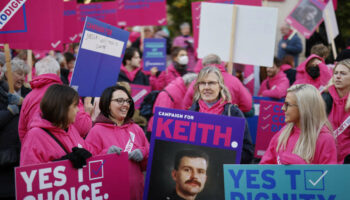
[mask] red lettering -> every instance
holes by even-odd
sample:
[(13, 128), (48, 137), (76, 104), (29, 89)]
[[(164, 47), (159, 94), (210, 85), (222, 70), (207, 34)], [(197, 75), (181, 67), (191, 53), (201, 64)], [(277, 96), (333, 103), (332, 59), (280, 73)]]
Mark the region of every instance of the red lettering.
[(11, 4), (13, 8), (17, 8), (18, 6), (19, 5), (15, 2), (12, 2)]
[(231, 127), (227, 127), (226, 129), (226, 133), (221, 133), (221, 126), (217, 126), (219, 125), (215, 126), (214, 137), (213, 145), (214, 143), (214, 145), (218, 145), (219, 143), (219, 141), (222, 137), (225, 141), (224, 147), (225, 146), (229, 147), (230, 145), (231, 136), (232, 132), (232, 128)]
[(12, 12), (11, 10), (7, 9), (3, 12), (8, 16), (10, 16)]
[(158, 118), (157, 122), (156, 135), (157, 137), (161, 137), (163, 131), (165, 133), (165, 137), (170, 138), (172, 138), (172, 136), (169, 129), (169, 124), (170, 124), (174, 121), (171, 119), (167, 119), (163, 124), (163, 118)]
[(190, 123), (188, 121), (184, 121), (176, 120), (175, 123), (174, 133), (173, 138), (179, 140), (187, 141), (188, 140), (188, 136), (180, 135), (180, 133), (185, 133), (185, 128), (181, 127), (182, 126), (189, 126)]
[(208, 131), (213, 129), (214, 127), (213, 125), (205, 124), (203, 124), (199, 123), (198, 126), (198, 128), (201, 128), (203, 130), (202, 133), (201, 143), (207, 143), (208, 133)]
[(193, 122), (191, 124), (190, 134), (190, 138), (189, 141), (194, 142), (195, 141), (197, 126), (196, 128), (197, 123)]

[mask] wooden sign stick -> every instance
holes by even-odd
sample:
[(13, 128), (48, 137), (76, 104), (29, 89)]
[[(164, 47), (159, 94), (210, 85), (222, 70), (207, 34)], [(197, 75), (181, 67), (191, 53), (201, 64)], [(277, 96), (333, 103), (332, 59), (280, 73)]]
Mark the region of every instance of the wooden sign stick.
[(237, 7), (238, 6), (234, 5), (233, 6), (232, 22), (231, 33), (230, 47), (229, 54), (229, 60), (227, 68), (227, 72), (230, 74), (232, 74), (233, 70), (233, 53), (235, 42), (235, 34), (237, 13)]

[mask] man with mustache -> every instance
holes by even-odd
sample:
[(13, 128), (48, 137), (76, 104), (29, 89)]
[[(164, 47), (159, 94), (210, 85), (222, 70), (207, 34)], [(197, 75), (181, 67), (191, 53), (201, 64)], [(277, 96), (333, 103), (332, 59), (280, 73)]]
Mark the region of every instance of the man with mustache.
[(178, 151), (175, 157), (174, 168), (171, 175), (176, 184), (175, 190), (171, 194), (166, 196), (164, 199), (169, 200), (192, 200), (196, 199), (198, 193), (202, 191), (205, 185), (207, 178), (207, 172), (209, 157), (203, 152), (196, 150), (191, 150), (187, 149), (187, 150)]

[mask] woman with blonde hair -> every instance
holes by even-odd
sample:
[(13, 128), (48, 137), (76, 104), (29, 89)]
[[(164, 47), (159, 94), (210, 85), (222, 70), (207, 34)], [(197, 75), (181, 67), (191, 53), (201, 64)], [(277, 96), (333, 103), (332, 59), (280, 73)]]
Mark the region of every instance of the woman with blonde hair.
[(325, 109), (325, 105), (319, 92), (314, 86), (307, 84), (298, 84), (290, 87), (287, 91), (287, 95), (282, 109), (285, 113), (285, 119), (286, 125), (271, 140), (269, 146), (264, 155), (260, 163), (261, 164), (337, 164), (336, 147), (335, 140), (332, 134), (330, 123), (329, 123)]
[[(242, 111), (235, 105), (231, 104), (231, 97), (230, 93), (227, 88), (224, 84), (224, 80), (220, 71), (217, 67), (213, 66), (207, 66), (201, 70), (194, 86), (195, 93), (194, 95), (193, 104), (189, 110), (207, 113), (222, 115), (238, 117), (244, 118)], [(243, 149), (242, 153), (241, 162), (243, 164), (251, 163), (253, 156), (254, 148), (252, 142), (250, 133), (248, 127), (247, 122), (245, 122), (245, 128), (243, 144)]]
[(338, 163), (343, 163), (346, 156), (350, 154), (350, 128), (348, 128), (350, 119), (350, 101), (349, 97), (350, 85), (350, 59), (346, 59), (338, 63), (337, 63), (333, 70), (333, 76), (331, 82), (331, 84), (328, 88), (328, 92), (324, 92), (322, 95), (326, 103), (327, 111), (329, 114), (328, 118), (332, 125), (335, 131), (334, 133), (337, 141), (338, 153)]

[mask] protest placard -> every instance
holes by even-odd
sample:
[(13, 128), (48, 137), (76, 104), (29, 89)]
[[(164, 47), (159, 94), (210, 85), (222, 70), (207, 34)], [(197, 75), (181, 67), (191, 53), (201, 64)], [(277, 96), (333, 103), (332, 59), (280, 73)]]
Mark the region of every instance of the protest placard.
[(61, 0), (44, 1), (38, 0), (5, 0), (0, 2), (0, 43), (8, 43), (11, 48), (26, 49), (39, 49), (43, 50), (54, 49), (61, 49), (63, 34), (62, 28), (63, 26), (63, 1)]
[[(185, 152), (192, 154), (200, 154), (202, 157), (198, 158), (200, 163), (198, 167), (201, 172), (201, 178), (196, 182), (191, 183), (187, 182), (186, 184), (179, 180), (176, 181), (177, 184), (184, 184), (188, 187), (198, 192), (198, 199), (208, 200), (209, 199), (224, 199), (223, 183), (222, 164), (227, 163), (235, 164), (240, 162), (243, 140), (245, 121), (243, 118), (231, 117), (188, 111), (171, 109), (156, 107), (155, 112), (151, 139), (150, 156), (148, 160), (146, 183), (144, 195), (144, 199), (162, 199), (171, 196), (175, 191), (175, 185), (176, 173), (182, 173), (174, 168), (177, 162), (175, 159)], [(187, 165), (194, 166), (193, 162), (189, 160)], [(204, 157), (210, 157), (206, 161)], [(188, 181), (187, 179), (182, 181)]]
[(166, 11), (166, 0), (118, 0), (118, 12), (117, 16), (118, 26), (147, 26), (151, 25), (158, 26), (162, 26), (167, 24)]
[(256, 140), (255, 153), (255, 157), (261, 158), (264, 154), (268, 146), (271, 139), (285, 124), (284, 120), (285, 118), (284, 112), (282, 110), (283, 102), (267, 101), (262, 100), (264, 101), (260, 101), (260, 111), (258, 120), (258, 124)]
[(159, 71), (164, 71), (166, 68), (166, 39), (158, 38), (145, 38), (144, 41), (143, 62), (143, 66), (145, 71), (149, 71), (153, 67), (157, 67)]
[[(192, 2), (191, 4), (192, 14), (192, 27), (194, 42), (195, 49), (199, 48), (198, 47), (199, 28), (200, 22), (200, 13), (201, 3), (204, 1), (200, 1), (196, 2)], [(212, 1), (207, 1), (205, 2), (220, 3), (233, 4), (240, 5), (262, 6), (262, 0), (248, 0), (250, 1), (242, 0), (210, 0)]]
[(323, 18), (324, 18), (327, 35), (327, 37), (329, 42), (332, 46), (333, 56), (335, 60), (337, 56), (337, 53), (335, 44), (334, 39), (339, 35), (339, 31), (337, 22), (334, 9), (333, 2), (331, 1), (329, 1), (326, 6), (323, 12)]
[(245, 200), (262, 199), (283, 200), (324, 200), (349, 199), (348, 189), (350, 186), (350, 174), (348, 173), (350, 169), (350, 165), (258, 165), (224, 165), (225, 193), (225, 200)]
[(118, 156), (115, 154), (94, 157), (87, 160), (87, 165), (80, 169), (75, 169), (69, 160), (43, 164), (18, 167), (15, 169), (16, 191), (16, 199), (20, 200), (53, 199), (110, 199), (129, 199), (130, 195), (129, 187), (129, 176), (128, 157), (127, 153), (123, 153)]
[(299, 2), (293, 10), (288, 16), (286, 19), (287, 22), (297, 30), (306, 38), (308, 39), (313, 33), (322, 21), (323, 21), (322, 12), (325, 7), (325, 5), (322, 1), (314, 0), (300, 0)]
[(134, 84), (130, 84), (131, 90), (131, 95), (133, 99), (135, 105), (135, 109), (139, 109), (143, 100), (145, 96), (151, 92), (151, 86), (140, 85)]
[(116, 84), (118, 77), (124, 53), (129, 36), (129, 32), (120, 29), (87, 16), (77, 58), (74, 70), (72, 77), (71, 86), (77, 90), (80, 96), (84, 96), (99, 97), (105, 88)]
[[(237, 5), (235, 30), (234, 28), (235, 37), (232, 39), (236, 42), (233, 48), (233, 62), (237, 63), (272, 67), (274, 54), (277, 18), (277, 9), (268, 7), (244, 6)], [(230, 48), (233, 23), (232, 19), (234, 5), (214, 3), (201, 3), (200, 30), (198, 52), (198, 57), (202, 58), (207, 55), (213, 53), (218, 55), (224, 61), (229, 61), (230, 54), (229, 53)]]
[(79, 26), (77, 12), (77, 5), (76, 1), (64, 1), (64, 17), (63, 36), (63, 43), (67, 44), (72, 43), (79, 42), (80, 39), (79, 34), (81, 34), (82, 30), (82, 26)]

